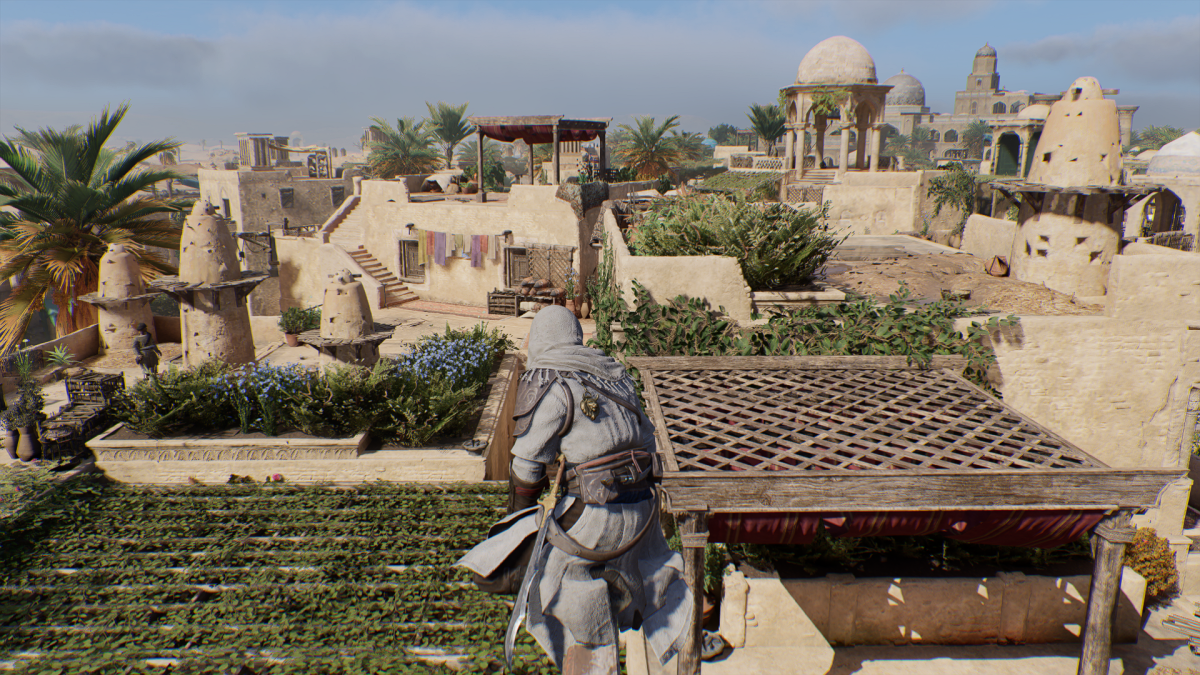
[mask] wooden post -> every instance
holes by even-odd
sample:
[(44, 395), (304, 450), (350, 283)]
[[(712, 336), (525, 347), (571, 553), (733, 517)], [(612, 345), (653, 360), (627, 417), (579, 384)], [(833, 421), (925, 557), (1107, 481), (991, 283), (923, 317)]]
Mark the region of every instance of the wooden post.
[(478, 193), (477, 201), (483, 202), (486, 201), (485, 197), (483, 177), (484, 169), (484, 137), (482, 127), (477, 130), (477, 169)]
[(529, 156), (528, 160), (530, 179), (530, 185), (537, 185), (537, 174), (535, 173), (534, 144), (530, 143), (528, 144)]
[(1077, 675), (1108, 675), (1114, 615), (1119, 593), (1124, 550), (1127, 543), (1131, 541), (1134, 529), (1129, 524), (1132, 514), (1131, 510), (1122, 510), (1102, 520), (1092, 531), (1097, 538), (1094, 560), (1094, 565), (1083, 634), (1083, 646)]
[(556, 121), (552, 126), (553, 142), (553, 151), (552, 170), (553, 174), (552, 178), (552, 182), (555, 186), (560, 184), (560, 150), (559, 129)]
[(599, 158), (600, 180), (607, 182), (606, 172), (608, 168), (607, 159), (606, 132), (605, 128), (599, 131)]
[(678, 524), (683, 548), (684, 568), (684, 575), (693, 596), (693, 604), (690, 624), (684, 637), (678, 657), (677, 675), (699, 675), (701, 668), (702, 629), (703, 613), (705, 549), (708, 539), (707, 513), (691, 512), (679, 516)]

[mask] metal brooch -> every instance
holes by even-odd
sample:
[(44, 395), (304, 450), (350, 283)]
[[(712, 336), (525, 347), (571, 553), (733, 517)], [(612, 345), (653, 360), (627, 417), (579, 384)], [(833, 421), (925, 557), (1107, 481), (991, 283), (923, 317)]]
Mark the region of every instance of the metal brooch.
[(585, 391), (580, 404), (580, 408), (583, 414), (590, 420), (595, 420), (598, 412), (598, 400), (594, 394), (590, 391)]

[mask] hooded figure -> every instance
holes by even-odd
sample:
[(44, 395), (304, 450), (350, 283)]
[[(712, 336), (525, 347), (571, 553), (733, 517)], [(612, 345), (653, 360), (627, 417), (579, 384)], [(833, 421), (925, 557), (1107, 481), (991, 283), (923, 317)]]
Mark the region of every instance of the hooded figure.
[(551, 306), (539, 311), (530, 328), (528, 370), (521, 376), (515, 413), (517, 421), (510, 470), (509, 517), (492, 529), (494, 534), (458, 562), (486, 578), (496, 572), (538, 530), (536, 498), (549, 483), (547, 466), (563, 455), (566, 495), (555, 505), (545, 544), (531, 555), (526, 627), (546, 653), (569, 675), (619, 673), (618, 631), (641, 627), (650, 647), (664, 664), (677, 652), (690, 618), (693, 597), (682, 575), (682, 557), (667, 546), (660, 524), (655, 474), (658, 467), (653, 425), (642, 411), (634, 383), (620, 363), (600, 351), (582, 346), (582, 329), (574, 314), (562, 307)]

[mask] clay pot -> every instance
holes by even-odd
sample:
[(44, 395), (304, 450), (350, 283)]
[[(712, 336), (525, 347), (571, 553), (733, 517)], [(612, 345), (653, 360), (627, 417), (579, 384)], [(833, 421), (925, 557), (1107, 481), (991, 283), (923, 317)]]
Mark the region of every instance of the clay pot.
[(285, 343), (290, 347), (295, 347), (299, 346), (298, 334), (284, 333)]
[(465, 194), (475, 194), (479, 191), (477, 185), (473, 182), (469, 182), (462, 191), (464, 195)]
[(19, 431), (15, 429), (9, 429), (5, 431), (3, 439), (4, 447), (11, 459), (18, 459), (17, 450), (17, 446), (19, 438)]
[(578, 299), (567, 299), (565, 302), (565, 307), (570, 311), (572, 311), (576, 318), (582, 318), (582, 311)]
[(19, 433), (19, 439), (17, 443), (16, 452), (18, 458), (22, 461), (27, 462), (40, 457), (41, 445), (36, 432), (36, 427), (21, 427)]

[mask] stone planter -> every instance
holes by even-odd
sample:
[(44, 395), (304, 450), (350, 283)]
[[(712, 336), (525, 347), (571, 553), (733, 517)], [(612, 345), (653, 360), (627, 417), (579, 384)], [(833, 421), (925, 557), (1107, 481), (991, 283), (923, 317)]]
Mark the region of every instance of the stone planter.
[(372, 480), (438, 482), (506, 479), (511, 447), (511, 415), (521, 363), (519, 355), (509, 354), (489, 380), (490, 392), (469, 439), (421, 448), (392, 448), (370, 451), (366, 434), (340, 439), (308, 438), (216, 438), (190, 437), (126, 440), (112, 438), (122, 425), (115, 426), (86, 444), (96, 456), (96, 466), (114, 481), (130, 483), (155, 484), (187, 484), (190, 478), (205, 483), (225, 483), (231, 474), (261, 479), (278, 473), (291, 483), (328, 482), (356, 484)]

